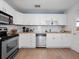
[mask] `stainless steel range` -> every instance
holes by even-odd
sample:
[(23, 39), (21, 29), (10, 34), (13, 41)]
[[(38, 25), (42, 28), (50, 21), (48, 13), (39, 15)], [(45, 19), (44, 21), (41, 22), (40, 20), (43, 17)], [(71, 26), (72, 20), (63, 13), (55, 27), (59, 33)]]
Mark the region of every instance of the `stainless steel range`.
[[(3, 30), (4, 28), (5, 27), (0, 27), (1, 31), (0, 29), (0, 51), (1, 55), (0, 53), (0, 59), (12, 59), (14, 55), (18, 52), (18, 35), (12, 36), (7, 36), (6, 33), (7, 35), (7, 30)], [(2, 29), (1, 30), (1, 28), (2, 28)], [(6, 27), (6, 29), (7, 29), (7, 28)]]
[(14, 55), (15, 55), (18, 50), (18, 36), (14, 37), (8, 38), (8, 40), (3, 41), (2, 44), (2, 59), (12, 59)]

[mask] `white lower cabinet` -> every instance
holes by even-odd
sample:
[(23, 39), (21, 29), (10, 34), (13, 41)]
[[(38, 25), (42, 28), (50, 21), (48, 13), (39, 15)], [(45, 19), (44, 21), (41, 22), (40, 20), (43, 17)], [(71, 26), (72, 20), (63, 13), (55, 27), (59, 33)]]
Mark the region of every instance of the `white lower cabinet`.
[(20, 34), (19, 41), (19, 48), (36, 48), (36, 38), (34, 33), (26, 33), (24, 34)]
[(73, 36), (72, 40), (71, 49), (79, 53), (79, 32), (78, 32), (73, 35), (71, 36)]
[(55, 33), (57, 34), (47, 34), (47, 35), (46, 39), (47, 37), (46, 42), (46, 47), (49, 48), (69, 48), (71, 43), (70, 39), (71, 40), (69, 37), (70, 37), (69, 34), (59, 34)]
[[(56, 33), (47, 33), (46, 40), (46, 48), (69, 48), (71, 44), (71, 36), (70, 38), (71, 35), (70, 34)], [(35, 33), (22, 33), (24, 34), (20, 34), (19, 41), (19, 48), (36, 48), (36, 37)]]

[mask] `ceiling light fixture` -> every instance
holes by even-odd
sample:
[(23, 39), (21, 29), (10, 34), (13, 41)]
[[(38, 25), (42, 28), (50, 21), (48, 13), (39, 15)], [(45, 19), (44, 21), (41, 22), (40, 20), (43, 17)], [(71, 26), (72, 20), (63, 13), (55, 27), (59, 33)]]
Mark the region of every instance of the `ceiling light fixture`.
[(35, 6), (35, 8), (40, 8), (41, 6), (37, 4), (33, 6)]

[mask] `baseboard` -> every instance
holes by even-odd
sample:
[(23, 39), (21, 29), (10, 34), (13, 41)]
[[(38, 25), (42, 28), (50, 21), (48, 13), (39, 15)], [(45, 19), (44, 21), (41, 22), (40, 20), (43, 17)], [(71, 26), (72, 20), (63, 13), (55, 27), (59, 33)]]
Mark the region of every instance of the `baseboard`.
[(71, 48), (69, 47), (45, 47), (48, 48)]
[(78, 50), (74, 48), (69, 48), (72, 50), (78, 53), (79, 53), (79, 50)]
[(35, 47), (19, 47), (19, 49), (22, 48), (37, 48)]

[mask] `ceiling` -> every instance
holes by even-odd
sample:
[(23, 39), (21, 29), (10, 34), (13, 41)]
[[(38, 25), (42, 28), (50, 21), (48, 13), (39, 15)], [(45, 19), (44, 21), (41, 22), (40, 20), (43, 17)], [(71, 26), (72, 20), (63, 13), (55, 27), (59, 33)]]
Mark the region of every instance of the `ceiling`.
[[(79, 2), (79, 0), (4, 0), (9, 4), (16, 10), (23, 13), (62, 13), (66, 10), (70, 8), (78, 2)], [(35, 5), (40, 5), (40, 7), (37, 7), (36, 9)]]

